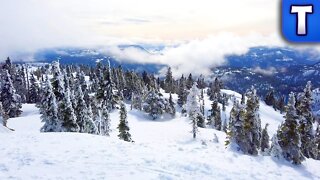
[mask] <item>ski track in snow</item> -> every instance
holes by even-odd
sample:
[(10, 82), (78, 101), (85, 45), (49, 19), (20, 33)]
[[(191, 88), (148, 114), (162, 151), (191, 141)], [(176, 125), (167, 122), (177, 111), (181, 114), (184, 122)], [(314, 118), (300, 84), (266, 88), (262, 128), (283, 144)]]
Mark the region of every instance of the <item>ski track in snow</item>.
[[(38, 109), (33, 105), (23, 105), (23, 113), (21, 117), (10, 119), (7, 126), (16, 130), (11, 132), (0, 126), (0, 179), (125, 179), (161, 179), (165, 180), (174, 179), (293, 179), (320, 179), (320, 161), (308, 159), (300, 166), (294, 166), (287, 162), (260, 155), (255, 157), (242, 154), (225, 147), (224, 142), (226, 137), (225, 133), (211, 129), (205, 129), (199, 128), (200, 132), (196, 140), (192, 140), (191, 129), (188, 119), (177, 114), (175, 119), (164, 117), (155, 121), (149, 120), (147, 114), (134, 110), (130, 111), (129, 104), (127, 107), (130, 132), (135, 143), (120, 141), (117, 136), (118, 132), (116, 128), (119, 120), (118, 110), (114, 110), (111, 114), (111, 125), (112, 131), (110, 137), (76, 133), (40, 133), (39, 130), (42, 125)], [(271, 137), (283, 119), (282, 115), (260, 102), (260, 115), (263, 127), (265, 123), (270, 123), (269, 130)], [(206, 111), (210, 108), (211, 102), (205, 97)], [(223, 92), (236, 95), (237, 99), (242, 97), (238, 94), (224, 89)], [(227, 119), (232, 106), (232, 102), (227, 107)], [(219, 142), (213, 142), (214, 133), (218, 136)], [(175, 100), (178, 96), (172, 95)], [(167, 97), (168, 93), (163, 95)]]

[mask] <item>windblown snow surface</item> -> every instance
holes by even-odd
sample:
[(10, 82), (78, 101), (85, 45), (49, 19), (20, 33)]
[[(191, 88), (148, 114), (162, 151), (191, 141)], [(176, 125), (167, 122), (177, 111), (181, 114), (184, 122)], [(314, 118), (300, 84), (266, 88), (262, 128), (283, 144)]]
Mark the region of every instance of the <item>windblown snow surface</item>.
[[(130, 143), (119, 140), (117, 128), (119, 117), (118, 110), (111, 112), (112, 132), (110, 137), (76, 133), (40, 133), (39, 130), (42, 125), (38, 109), (33, 105), (23, 105), (24, 112), (21, 117), (10, 119), (7, 126), (16, 130), (11, 132), (4, 128), (0, 127), (0, 179), (120, 179), (202, 179), (312, 179), (320, 179), (320, 161), (308, 159), (299, 166), (295, 166), (283, 160), (274, 159), (269, 156), (249, 156), (225, 147), (225, 133), (211, 129), (199, 129), (199, 134), (196, 140), (192, 139), (190, 120), (177, 113), (176, 118), (164, 117), (156, 121), (149, 120), (148, 116), (141, 112), (131, 109), (127, 105), (130, 130), (134, 143)], [(261, 102), (260, 107), (260, 114), (263, 124), (270, 123), (269, 131), (270, 137), (275, 132), (278, 126), (283, 120), (283, 116)], [(210, 108), (211, 103), (206, 96), (206, 111)], [(223, 90), (229, 94), (233, 94), (239, 98), (239, 94), (231, 91)], [(232, 106), (231, 101), (227, 108), (227, 117)], [(214, 133), (219, 138), (216, 142)]]

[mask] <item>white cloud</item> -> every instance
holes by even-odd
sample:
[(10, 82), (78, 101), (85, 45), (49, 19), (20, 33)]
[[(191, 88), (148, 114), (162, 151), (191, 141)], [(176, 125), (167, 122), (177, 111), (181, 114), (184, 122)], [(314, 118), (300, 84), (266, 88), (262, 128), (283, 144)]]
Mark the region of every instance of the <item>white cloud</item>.
[(257, 67), (253, 69), (253, 72), (267, 76), (271, 76), (275, 74), (277, 72), (276, 68), (272, 67), (271, 67), (267, 69), (262, 69), (261, 67)]
[(271, 24), (261, 26), (261, 21), (271, 22), (276, 16), (270, 12), (277, 4), (275, 0), (271, 1), (263, 0), (245, 0), (241, 1), (227, 0), (223, 1), (217, 0), (202, 0), (198, 1), (190, 0), (177, 1), (167, 0), (138, 0), (134, 1), (128, 0), (29, 0), (12, 0), (1, 2), (0, 11), (0, 37), (1, 41), (0, 48), (0, 59), (16, 54), (18, 52), (22, 53), (34, 51), (41, 48), (65, 46), (91, 46), (130, 42), (140, 39), (144, 41), (153, 41), (172, 42), (190, 40), (197, 38), (204, 38), (211, 34), (215, 34), (219, 32), (228, 31), (236, 33), (241, 33), (255, 31), (264, 33), (265, 28), (269, 32), (277, 26), (275, 21)]
[(283, 44), (280, 38), (275, 35), (264, 36), (257, 34), (253, 34), (245, 36), (240, 36), (230, 33), (223, 33), (215, 36), (211, 36), (201, 40), (194, 40), (175, 46), (168, 47), (159, 53), (155, 54), (149, 53), (146, 51), (135, 48), (130, 48), (122, 50), (117, 47), (112, 48), (108, 47), (106, 52), (116, 57), (118, 60), (123, 61), (128, 60), (136, 62), (147, 62), (151, 63), (153, 62), (166, 64), (172, 67), (174, 75), (178, 77), (184, 74), (192, 73), (199, 76), (200, 74), (207, 75), (211, 72), (211, 68), (217, 67), (226, 63), (225, 59), (225, 55), (237, 54), (238, 55), (246, 53), (250, 47), (261, 46), (282, 46)]
[[(6, 56), (18, 55), (30, 59), (30, 53), (43, 48), (60, 47), (107, 47), (102, 51), (110, 53), (120, 60), (129, 60), (139, 62), (158, 62), (170, 65), (174, 70), (176, 76), (182, 73), (209, 74), (210, 68), (225, 63), (224, 56), (228, 54), (241, 54), (246, 52), (250, 46), (272, 46), (286, 44), (278, 35), (277, 17), (279, 1), (273, 0), (244, 0), (240, 1), (228, 0), (202, 0), (198, 1), (190, 0), (161, 0), (89, 0), (11, 0), (1, 2), (0, 11), (0, 60), (5, 59)], [(133, 48), (122, 50), (117, 47), (118, 44), (137, 44), (142, 43), (161, 43), (169, 46), (161, 52), (163, 54), (152, 54)], [(172, 44), (180, 44), (177, 46), (170, 46)]]

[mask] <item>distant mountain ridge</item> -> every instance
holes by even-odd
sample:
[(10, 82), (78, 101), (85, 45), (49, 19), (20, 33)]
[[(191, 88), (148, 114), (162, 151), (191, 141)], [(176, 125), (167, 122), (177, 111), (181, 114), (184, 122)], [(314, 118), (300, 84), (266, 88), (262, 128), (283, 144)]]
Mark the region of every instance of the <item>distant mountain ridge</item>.
[(291, 48), (285, 48), (275, 47), (271, 48), (265, 47), (254, 47), (249, 49), (248, 53), (241, 55), (227, 55), (226, 58), (229, 63), (225, 66), (234, 67), (242, 67), (240, 68), (246, 67), (250, 68), (255, 67), (268, 68), (272, 67), (276, 68), (296, 66), (303, 65), (313, 65), (320, 62), (320, 53), (310, 49), (304, 50), (299, 51)]
[[(318, 66), (320, 66), (320, 53), (309, 49), (307, 50), (299, 51), (291, 48), (279, 47), (251, 47), (248, 52), (242, 55), (235, 55), (231, 54), (225, 56), (227, 63), (224, 67), (241, 68), (252, 68), (257, 67), (264, 68), (268, 68), (272, 67), (277, 68), (284, 68), (303, 65), (313, 65), (319, 62)], [(62, 64), (78, 64), (95, 65), (97, 60), (105, 60), (110, 59), (111, 65), (116, 66), (121, 65), (125, 68), (132, 70), (136, 69), (140, 71), (143, 69), (150, 72), (156, 72), (167, 65), (163, 64), (153, 63), (136, 63), (131, 59), (126, 59), (119, 62), (116, 57), (100, 52), (94, 49), (68, 48), (59, 48), (55, 49), (47, 49), (36, 52), (34, 58), (36, 62), (50, 62), (59, 59)], [(150, 54), (155, 53), (161, 54), (161, 51), (166, 47), (162, 46), (138, 45), (119, 45), (118, 48), (122, 51), (129, 48), (133, 48)]]
[[(317, 51), (309, 50), (299, 51), (291, 48), (275, 47), (253, 47), (246, 53), (242, 55), (226, 55), (227, 65), (212, 69), (212, 76), (217, 76), (222, 78), (227, 88), (239, 92), (244, 92), (253, 85), (255, 85), (260, 95), (263, 95), (271, 89), (275, 90), (280, 94), (286, 95), (292, 91), (297, 92), (302, 91), (307, 81), (312, 81), (315, 88), (320, 86), (320, 55)], [(59, 59), (61, 64), (82, 64), (91, 66), (95, 65), (97, 61), (102, 61), (106, 64), (109, 59), (111, 66), (115, 67), (121, 65), (126, 70), (130, 70), (138, 72), (146, 71), (150, 73), (158, 74), (160, 70), (168, 66), (164, 64), (150, 63), (139, 63), (129, 59), (119, 61), (111, 55), (101, 53), (94, 49), (68, 48), (59, 48), (57, 49), (48, 49), (37, 52), (34, 56), (36, 62), (40, 62), (49, 63), (55, 60)], [(129, 45), (121, 45), (117, 47), (121, 50), (125, 50), (129, 48), (133, 48), (150, 54), (155, 53), (161, 54), (165, 46)]]
[[(82, 64), (92, 66), (96, 65), (97, 62), (100, 61), (103, 63), (107, 63), (107, 61), (110, 61), (111, 66), (115, 67), (121, 65), (123, 69), (127, 70), (131, 70), (139, 72), (146, 71), (152, 73), (157, 73), (161, 69), (167, 66), (163, 64), (151, 63), (136, 63), (129, 59), (127, 60), (118, 61), (116, 57), (102, 53), (94, 49), (69, 48), (58, 48), (56, 49), (47, 49), (39, 51), (34, 55), (35, 62), (49, 63), (53, 61), (59, 60), (61, 64)], [(121, 51), (127, 48), (136, 48), (142, 51), (146, 51), (149, 54), (151, 50), (146, 49), (141, 46), (135, 45), (123, 45), (118, 47)]]

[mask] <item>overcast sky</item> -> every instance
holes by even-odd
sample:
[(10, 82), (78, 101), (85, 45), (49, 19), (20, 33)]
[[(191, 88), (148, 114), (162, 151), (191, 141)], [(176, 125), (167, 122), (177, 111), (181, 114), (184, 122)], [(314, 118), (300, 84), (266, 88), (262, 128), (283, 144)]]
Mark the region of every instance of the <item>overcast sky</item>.
[[(218, 64), (223, 62), (223, 56), (227, 53), (244, 53), (248, 47), (259, 45), (282, 45), (286, 43), (280, 38), (278, 26), (278, 7), (281, 0), (7, 0), (1, 0), (0, 11), (0, 58), (3, 59), (7, 56), (17, 54), (30, 53), (42, 48), (69, 46), (91, 47), (100, 46), (109, 46), (120, 44), (152, 43), (167, 44), (180, 44), (179, 48), (169, 48), (165, 50), (163, 57), (148, 57), (140, 52), (128, 51), (123, 56), (133, 56), (138, 61), (158, 61), (174, 66), (186, 61), (208, 61), (212, 64)], [(120, 53), (115, 50), (114, 54)], [(205, 62), (204, 66), (209, 65)]]

